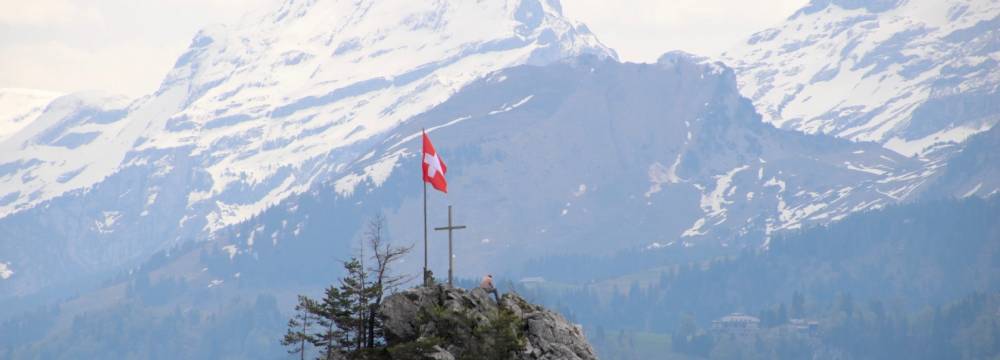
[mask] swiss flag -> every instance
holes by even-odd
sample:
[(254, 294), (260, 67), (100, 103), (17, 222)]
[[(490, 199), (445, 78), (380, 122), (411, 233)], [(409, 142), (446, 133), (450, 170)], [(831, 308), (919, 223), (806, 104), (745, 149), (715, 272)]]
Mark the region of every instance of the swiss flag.
[(445, 163), (438, 155), (426, 133), (427, 132), (423, 132), (423, 143), (422, 160), (423, 180), (431, 184), (436, 189), (447, 194), (447, 183), (445, 177), (447, 170)]

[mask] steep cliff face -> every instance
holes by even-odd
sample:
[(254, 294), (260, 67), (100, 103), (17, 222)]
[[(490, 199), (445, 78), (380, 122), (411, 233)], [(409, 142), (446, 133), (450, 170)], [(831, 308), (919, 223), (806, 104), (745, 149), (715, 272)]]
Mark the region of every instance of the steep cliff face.
[(453, 359), (487, 354), (501, 358), (526, 359), (596, 359), (595, 353), (578, 326), (570, 323), (560, 315), (537, 305), (532, 304), (514, 293), (505, 293), (497, 304), (491, 295), (481, 289), (468, 290), (438, 286), (416, 288), (395, 294), (386, 299), (382, 309), (387, 339), (391, 348), (421, 351), (425, 358), (442, 359)]

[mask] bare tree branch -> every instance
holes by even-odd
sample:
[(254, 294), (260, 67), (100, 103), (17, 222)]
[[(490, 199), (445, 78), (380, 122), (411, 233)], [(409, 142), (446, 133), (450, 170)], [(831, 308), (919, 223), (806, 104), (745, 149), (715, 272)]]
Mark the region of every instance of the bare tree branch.
[(372, 252), (372, 259), (374, 263), (368, 270), (374, 277), (372, 284), (374, 292), (374, 300), (368, 315), (369, 347), (374, 346), (376, 315), (385, 294), (394, 292), (402, 284), (412, 280), (411, 276), (391, 274), (391, 266), (406, 255), (414, 246), (394, 246), (386, 239), (386, 220), (383, 214), (377, 213), (370, 221), (364, 235)]

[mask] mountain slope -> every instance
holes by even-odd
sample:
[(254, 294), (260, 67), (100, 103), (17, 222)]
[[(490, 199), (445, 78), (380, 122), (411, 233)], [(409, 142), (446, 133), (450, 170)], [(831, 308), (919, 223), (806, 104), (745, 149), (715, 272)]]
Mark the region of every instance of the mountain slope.
[[(346, 162), (357, 157), (373, 138), (442, 102), (466, 84), (490, 72), (518, 64), (543, 64), (578, 54), (614, 57), (586, 28), (564, 18), (556, 1), (522, 0), (484, 3), (345, 1), (322, 2), (289, 1), (273, 12), (249, 18), (235, 27), (217, 27), (201, 31), (164, 80), (159, 90), (130, 104), (97, 105), (94, 117), (71, 107), (50, 107), (37, 124), (0, 143), (0, 200), (2, 261), (15, 270), (16, 294), (36, 288), (65, 275), (106, 270), (141, 260), (155, 251), (190, 239), (203, 239), (317, 183), (343, 175)], [(42, 259), (63, 259), (65, 264), (47, 264)]]
[[(931, 331), (932, 323), (941, 323), (938, 308), (970, 294), (996, 294), (1000, 289), (1000, 230), (1000, 197), (920, 201), (852, 215), (837, 223), (777, 236), (769, 251), (745, 253), (704, 262), (662, 262), (660, 266), (606, 281), (577, 281), (566, 283), (539, 281), (523, 282), (525, 298), (570, 311), (585, 328), (623, 329), (627, 332), (675, 332), (686, 316), (693, 316), (701, 327), (707, 329), (712, 321), (736, 311), (760, 317), (762, 329), (781, 324), (768, 323), (768, 313), (820, 321), (820, 329), (809, 337), (850, 352), (845, 358), (868, 358), (881, 348), (885, 358), (914, 358), (928, 348), (950, 349), (940, 344), (923, 344), (925, 340), (966, 342), (971, 333)], [(887, 329), (876, 324), (862, 332), (837, 330), (839, 322), (876, 321), (885, 324), (886, 315), (911, 313), (927, 322), (901, 321), (894, 337), (871, 329)], [(617, 268), (660, 255), (652, 252), (619, 254), (602, 259)], [(606, 337), (587, 331), (601, 356), (608, 350), (626, 348), (615, 344), (616, 331), (607, 331)], [(870, 344), (864, 347), (833, 340), (840, 333)], [(774, 334), (763, 329), (756, 338), (773, 340)], [(983, 316), (995, 318), (996, 307), (985, 307)], [(934, 355), (927, 358), (959, 358), (958, 351), (953, 355)], [(974, 334), (989, 333), (990, 321)], [(796, 359), (811, 357), (807, 354), (782, 357)], [(793, 343), (809, 346), (801, 337)], [(546, 273), (535, 271), (533, 280)], [(973, 323), (968, 311), (962, 317)], [(853, 310), (843, 307), (853, 300)]]
[(29, 89), (7, 88), (0, 88), (0, 141), (20, 130), (36, 118), (44, 109), (47, 104), (60, 94), (53, 92)]
[[(880, 207), (905, 198), (923, 179), (910, 175), (921, 170), (918, 163), (876, 145), (776, 129), (759, 121), (749, 102), (739, 96), (731, 69), (683, 54), (667, 54), (656, 64), (627, 64), (584, 57), (571, 62), (540, 67), (521, 66), (499, 72), (462, 90), (443, 104), (387, 134), (347, 167), (346, 175), (269, 209), (250, 221), (219, 233), (209, 256), (202, 256), (209, 281), (229, 279), (238, 272), (241, 282), (271, 284), (291, 277), (309, 282), (322, 272), (323, 258), (347, 255), (365, 217), (379, 211), (387, 215), (391, 237), (406, 243), (421, 243), (421, 199), (418, 161), (420, 128), (426, 128), (448, 165), (449, 195), (431, 194), (429, 201), (431, 227), (445, 222), (445, 205), (455, 205), (455, 220), (470, 227), (457, 233), (455, 265), (459, 277), (515, 269), (532, 257), (556, 253), (603, 254), (624, 249), (705, 246), (757, 247), (765, 244), (772, 232), (835, 221), (853, 212)], [(447, 267), (442, 234), (431, 234), (431, 268), (440, 275)], [(416, 254), (405, 262), (406, 271), (418, 271), (423, 260)]]
[[(287, 2), (278, 11), (245, 21), (235, 28), (210, 28), (199, 33), (156, 93), (131, 107), (123, 120), (128, 125), (116, 131), (114, 146), (105, 146), (110, 140), (77, 149), (77, 155), (106, 158), (93, 180), (74, 187), (80, 189), (133, 164), (156, 160), (154, 153), (182, 148), (207, 171), (213, 186), (191, 196), (190, 204), (212, 206), (208, 228), (213, 229), (238, 221), (306, 185), (326, 169), (314, 169), (309, 161), (383, 131), (440, 102), (464, 84), (494, 70), (522, 63), (544, 63), (583, 53), (614, 55), (583, 28), (561, 17), (558, 6), (532, 0), (492, 3), (488, 6), (457, 3), (420, 3), (390, 4), (379, 2)], [(5, 188), (22, 193), (10, 204), (0, 207), (2, 214), (55, 197), (67, 191), (47, 189), (62, 172), (42, 170), (31, 172), (33, 181), (5, 181)], [(37, 150), (7, 143), (0, 163), (31, 160)], [(269, 195), (227, 197), (225, 193), (270, 182), (258, 191)], [(44, 161), (38, 166), (47, 170), (57, 161)], [(44, 195), (34, 198), (24, 195), (40, 189)]]
[[(0, 144), (3, 159), (0, 163), (0, 179), (4, 185), (0, 199), (0, 207), (12, 210), (30, 208), (32, 203), (93, 184), (103, 178), (110, 169), (103, 156), (81, 156), (81, 150), (88, 150), (95, 153), (103, 153), (115, 145), (117, 132), (127, 124), (122, 122), (129, 100), (123, 97), (97, 92), (81, 92), (58, 97), (46, 105), (41, 113), (21, 130), (5, 138)], [(23, 158), (16, 158), (20, 155), (27, 155)]]
[(995, 126), (988, 131), (971, 136), (958, 153), (949, 159), (941, 171), (936, 175), (927, 189), (923, 191), (926, 197), (933, 198), (961, 198), (973, 196), (986, 197), (991, 197), (1000, 192), (1000, 158), (997, 151), (1000, 147), (1000, 126)]
[(721, 56), (737, 70), (743, 94), (752, 99), (767, 121), (780, 127), (812, 133), (824, 133), (856, 140), (875, 141), (905, 155), (921, 155), (939, 148), (964, 141), (968, 136), (988, 129), (999, 121), (1000, 83), (998, 36), (1000, 5), (993, 1), (933, 0), (905, 1), (814, 1), (777, 27), (754, 34), (743, 44)]
[[(308, 192), (292, 196), (245, 223), (214, 233), (214, 255), (204, 256), (207, 282), (242, 274), (243, 281), (285, 281), (289, 275), (307, 280), (325, 264), (302, 259), (346, 255), (364, 217), (377, 211), (386, 212), (393, 234), (406, 242), (417, 242), (416, 229), (421, 229), (418, 177), (415, 159), (420, 128), (428, 128), (449, 166), (449, 197), (431, 196), (431, 224), (441, 224), (445, 202), (456, 205), (459, 220), (470, 224), (456, 245), (459, 274), (473, 274), (514, 267), (527, 259), (518, 254), (542, 255), (568, 248), (591, 254), (636, 247), (705, 246), (761, 246), (776, 231), (837, 220), (851, 213), (904, 200), (922, 181), (920, 164), (876, 145), (779, 130), (761, 122), (748, 101), (739, 96), (732, 70), (682, 53), (665, 54), (657, 64), (625, 64), (588, 56), (549, 66), (523, 66), (494, 73), (458, 92), (441, 105), (347, 151), (334, 152), (316, 166), (343, 163), (333, 179), (315, 184)], [(77, 197), (57, 198), (47, 208), (27, 210), (0, 221), (3, 254), (11, 254), (12, 267), (23, 270), (8, 281), (16, 293), (81, 270), (97, 271), (120, 259), (121, 254), (141, 254), (143, 248), (176, 234), (176, 222), (192, 221), (190, 207), (182, 197), (149, 195), (167, 189), (184, 194), (210, 183), (196, 162), (166, 151), (159, 156), (174, 169), (157, 178), (148, 178), (148, 170), (127, 169)], [(113, 231), (65, 232), (59, 225), (72, 217), (99, 230), (107, 211), (116, 211)], [(48, 239), (44, 247), (32, 246), (29, 238), (42, 233)], [(142, 204), (147, 214), (128, 208), (130, 202), (154, 197)], [(91, 200), (87, 208), (77, 206), (79, 199)], [(442, 259), (434, 258), (431, 265), (440, 270)], [(406, 266), (415, 269), (419, 263), (414, 257)], [(57, 265), (41, 259), (63, 259)], [(98, 208), (112, 202), (117, 208)]]

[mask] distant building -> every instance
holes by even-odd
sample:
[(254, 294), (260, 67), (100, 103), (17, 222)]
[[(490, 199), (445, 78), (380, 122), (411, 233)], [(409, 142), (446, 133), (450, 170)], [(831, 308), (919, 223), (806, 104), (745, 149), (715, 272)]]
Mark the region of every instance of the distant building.
[(544, 283), (545, 279), (542, 277), (526, 277), (519, 280), (519, 282), (523, 284), (533, 284)]
[(804, 334), (812, 335), (816, 335), (819, 330), (819, 322), (814, 320), (793, 318), (794, 319), (789, 319), (787, 326), (788, 329), (792, 331)]
[(760, 329), (760, 320), (756, 317), (740, 313), (733, 313), (712, 322), (712, 330), (717, 333), (728, 334), (742, 336), (753, 335)]

